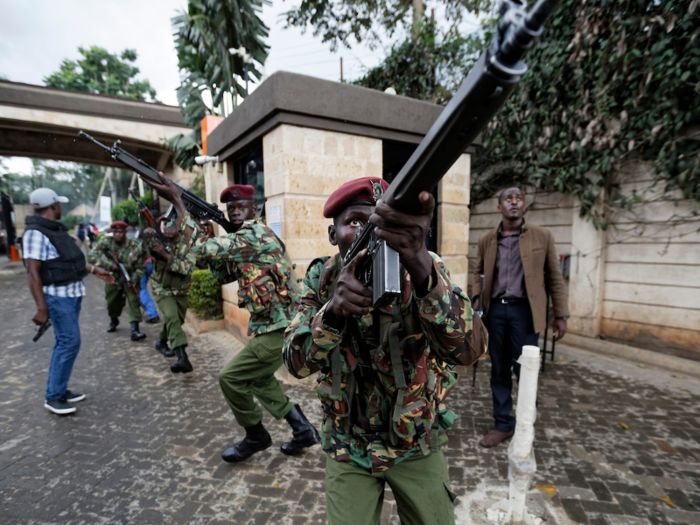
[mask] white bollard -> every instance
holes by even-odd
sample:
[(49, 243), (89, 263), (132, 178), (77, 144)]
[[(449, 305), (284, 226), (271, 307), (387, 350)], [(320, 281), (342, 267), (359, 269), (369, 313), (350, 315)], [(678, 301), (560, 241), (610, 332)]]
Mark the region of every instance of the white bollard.
[(538, 377), (540, 365), (540, 349), (536, 346), (524, 346), (519, 361), (521, 367), (518, 392), (515, 433), (508, 448), (509, 470), (509, 507), (505, 522), (533, 524), (532, 518), (525, 509), (526, 496), (536, 471), (536, 464), (533, 449)]

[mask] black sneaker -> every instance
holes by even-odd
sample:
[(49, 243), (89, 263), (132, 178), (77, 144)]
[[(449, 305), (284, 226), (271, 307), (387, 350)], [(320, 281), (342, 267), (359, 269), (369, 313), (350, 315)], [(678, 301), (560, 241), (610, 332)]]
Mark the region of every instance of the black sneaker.
[(63, 398), (45, 401), (45, 408), (54, 413), (60, 415), (64, 415), (76, 412), (75, 408), (67, 402), (65, 396)]
[(85, 394), (72, 392), (68, 390), (67, 389), (65, 397), (67, 402), (69, 403), (73, 403), (81, 401), (87, 398)]

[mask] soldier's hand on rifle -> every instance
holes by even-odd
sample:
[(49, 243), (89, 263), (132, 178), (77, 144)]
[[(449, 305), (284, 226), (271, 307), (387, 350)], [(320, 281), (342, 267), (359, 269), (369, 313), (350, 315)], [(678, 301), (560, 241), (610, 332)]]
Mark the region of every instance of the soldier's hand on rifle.
[(155, 184), (146, 178), (142, 178), (143, 181), (151, 187), (158, 196), (172, 203), (179, 216), (184, 215), (186, 212), (183, 201), (177, 188), (168, 178), (164, 176), (162, 172), (159, 172), (159, 177), (161, 181), (161, 184)]
[(163, 245), (162, 243), (158, 242), (152, 247), (151, 251), (156, 254), (163, 258), (165, 261), (169, 260), (170, 256), (170, 255), (167, 250)]
[(372, 288), (363, 286), (355, 276), (356, 270), (358, 264), (366, 254), (368, 250), (363, 250), (347, 265), (342, 269), (338, 277), (338, 281), (334, 295), (326, 308), (324, 319), (325, 323), (335, 328), (343, 328), (346, 318), (353, 316), (359, 317), (367, 314), (372, 303)]
[(422, 296), (421, 291), (427, 292), (427, 286), (428, 278), (432, 272), (432, 259), (425, 245), (425, 238), (429, 231), (435, 205), (435, 198), (428, 192), (424, 191), (419, 194), (420, 212), (416, 215), (406, 214), (396, 210), (381, 200), (377, 202), (375, 209), (369, 220), (376, 227), (375, 231), (378, 238), (384, 240), (399, 253), (400, 259), (410, 276), (418, 293)]
[(110, 271), (112, 272), (116, 272), (119, 271), (119, 267), (116, 263), (112, 263), (110, 267)]

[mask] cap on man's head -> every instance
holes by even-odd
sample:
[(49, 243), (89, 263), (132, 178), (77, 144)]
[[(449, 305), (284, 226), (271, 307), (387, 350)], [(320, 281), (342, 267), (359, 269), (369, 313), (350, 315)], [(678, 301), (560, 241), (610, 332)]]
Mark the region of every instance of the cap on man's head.
[(254, 187), (250, 185), (244, 185), (237, 184), (230, 186), (223, 190), (220, 197), (220, 202), (225, 203), (238, 200), (253, 200), (255, 191)]
[(58, 196), (55, 191), (48, 188), (40, 188), (31, 192), (29, 197), (31, 205), (35, 209), (42, 209), (52, 205), (53, 204), (58, 202), (65, 203), (69, 202), (68, 198), (63, 196)]
[(126, 222), (122, 221), (115, 221), (110, 225), (110, 229), (112, 230), (119, 229), (123, 229), (125, 230), (128, 226)]
[(323, 214), (325, 218), (334, 218), (349, 205), (354, 204), (362, 204), (373, 205), (380, 199), (390, 185), (384, 180), (379, 178), (365, 177), (350, 181), (342, 185), (328, 199), (324, 207)]

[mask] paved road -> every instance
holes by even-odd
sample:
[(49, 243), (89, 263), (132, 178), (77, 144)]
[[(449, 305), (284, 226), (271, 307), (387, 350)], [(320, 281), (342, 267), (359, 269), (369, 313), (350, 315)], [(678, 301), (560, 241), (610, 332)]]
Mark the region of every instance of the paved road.
[[(105, 333), (108, 321), (99, 281), (90, 275), (81, 320), (83, 343), (70, 386), (88, 395), (75, 416), (57, 417), (42, 407), (52, 335), (48, 334), (38, 344), (30, 343), (33, 308), (24, 275), (0, 275), (0, 332), (3, 344), (0, 389), (0, 524), (58, 523), (305, 524), (324, 524), (323, 455), (318, 447), (298, 458), (287, 458), (276, 449), (290, 435), (286, 423), (265, 419), (276, 445), (247, 462), (236, 466), (223, 463), (219, 453), (241, 435), (220, 393), (216, 377), (219, 369), (241, 345), (225, 334), (191, 339), (194, 374), (172, 376), (164, 359), (152, 349), (157, 328), (146, 324), (146, 343), (130, 343), (124, 321), (116, 335)], [(550, 365), (541, 380), (536, 441), (539, 496), (573, 522), (624, 525), (700, 523), (700, 384), (577, 351), (566, 351), (562, 345), (563, 360)], [(475, 493), (486, 483), (507, 480), (506, 446), (484, 451), (476, 441), (492, 425), (486, 363), (479, 370), (477, 393), (471, 394), (470, 378), (464, 377), (450, 396), (450, 405), (460, 416), (446, 450), (454, 490), (463, 498)], [(319, 411), (311, 383), (285, 382), (289, 396), (302, 403), (313, 422), (318, 423)], [(398, 524), (388, 490), (383, 522)]]

